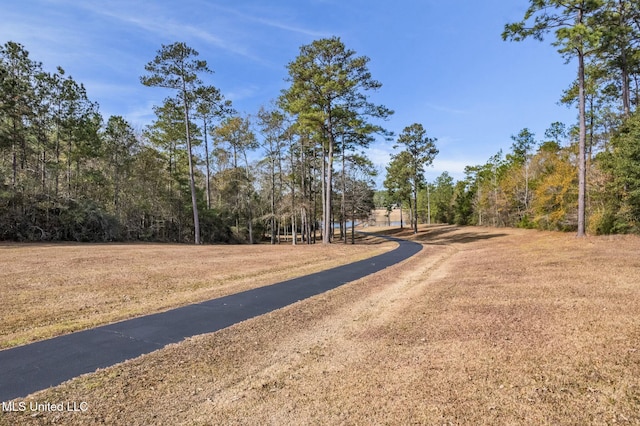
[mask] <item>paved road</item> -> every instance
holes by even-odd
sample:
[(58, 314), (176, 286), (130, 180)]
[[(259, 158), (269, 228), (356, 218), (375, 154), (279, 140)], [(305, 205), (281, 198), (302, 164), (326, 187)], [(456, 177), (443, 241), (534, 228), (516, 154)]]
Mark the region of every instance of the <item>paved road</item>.
[(0, 351), (0, 402), (25, 396), (36, 391), (57, 385), (74, 377), (125, 361), (161, 348), (168, 344), (179, 342), (190, 336), (216, 331), (329, 290), (376, 272), (410, 257), (419, 252), (423, 246), (417, 243), (386, 237), (400, 243), (398, 248), (378, 256), (291, 280), (155, 314), (149, 315), (70, 334), (6, 350)]

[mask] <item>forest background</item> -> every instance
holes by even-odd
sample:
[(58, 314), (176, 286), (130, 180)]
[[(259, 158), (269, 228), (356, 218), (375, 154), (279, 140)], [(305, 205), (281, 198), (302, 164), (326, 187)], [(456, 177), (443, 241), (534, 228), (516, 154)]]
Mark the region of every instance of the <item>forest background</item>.
[[(347, 48), (338, 37), (322, 38), (300, 48), (300, 55), (287, 66), (289, 86), (275, 102), (250, 115), (237, 113), (217, 88), (200, 83), (199, 73), (207, 73), (207, 66), (192, 48), (180, 43), (163, 46), (157, 53), (156, 60), (171, 47), (181, 46), (184, 61), (196, 67), (183, 75), (185, 85), (165, 85), (151, 81), (155, 69), (141, 70), (142, 83), (176, 89), (155, 109), (156, 119), (142, 131), (137, 131), (121, 116), (102, 117), (97, 104), (89, 99), (82, 83), (67, 75), (61, 67), (51, 73), (29, 56), (25, 46), (10, 41), (1, 49), (0, 150), (0, 239), (95, 241), (132, 240), (189, 242), (256, 241), (265, 236), (275, 243), (281, 235), (297, 234), (296, 240), (309, 243), (328, 234), (330, 222), (340, 223), (340, 238), (346, 239), (346, 222), (367, 219), (372, 208), (412, 207), (412, 221), (509, 226), (573, 231), (579, 228), (579, 162), (584, 157), (586, 230), (591, 233), (639, 233), (640, 203), (640, 123), (636, 109), (640, 94), (639, 73), (640, 8), (637, 1), (612, 1), (533, 2), (522, 22), (505, 26), (504, 39), (543, 38), (546, 34), (572, 67), (577, 56), (583, 59), (583, 75), (562, 94), (562, 103), (578, 106), (583, 102), (578, 123), (552, 122), (544, 135), (534, 135), (527, 127), (513, 134), (509, 152), (499, 151), (484, 164), (467, 166), (464, 178), (457, 181), (447, 172), (428, 183), (421, 172), (409, 179), (406, 155), (395, 154), (386, 172), (385, 189), (374, 194), (374, 168), (365, 153), (373, 135), (393, 138), (383, 127), (393, 111), (371, 102), (368, 93), (381, 87), (367, 71), (368, 59)], [(304, 75), (305, 59), (329, 58), (331, 67), (312, 71), (327, 78), (320, 85), (328, 97), (316, 100), (300, 82), (316, 81)], [(423, 136), (418, 142), (438, 144), (436, 139)], [(437, 150), (431, 152), (423, 165), (431, 162)], [(331, 79), (342, 72), (349, 77)]]

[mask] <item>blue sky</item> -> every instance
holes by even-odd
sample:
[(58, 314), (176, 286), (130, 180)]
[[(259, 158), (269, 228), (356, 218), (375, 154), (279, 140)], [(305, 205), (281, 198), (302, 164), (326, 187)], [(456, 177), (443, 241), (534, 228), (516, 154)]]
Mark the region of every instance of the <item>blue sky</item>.
[[(369, 67), (373, 77), (384, 85), (370, 99), (393, 109), (396, 114), (384, 125), (397, 134), (414, 122), (422, 123), (430, 137), (436, 137), (440, 154), (425, 176), (431, 181), (445, 169), (458, 179), (463, 177), (464, 166), (482, 164), (500, 149), (507, 151), (511, 144), (510, 136), (527, 126), (540, 139), (553, 120), (573, 124), (577, 115), (575, 110), (557, 104), (563, 90), (569, 86), (576, 74), (574, 63), (567, 64), (551, 45), (552, 37), (542, 43), (531, 40), (519, 43), (503, 42), (500, 36), (506, 23), (521, 19), (529, 0), (397, 0), (393, 1), (363, 0), (177, 0), (7, 0), (0, 15), (0, 42), (15, 41), (24, 45), (32, 59), (42, 62), (45, 69), (52, 71), (59, 65), (78, 81), (84, 83), (91, 100), (98, 102), (103, 116), (122, 115), (138, 129), (153, 121), (152, 105), (159, 105), (169, 93), (161, 89), (144, 87), (138, 82), (146, 65), (162, 45), (182, 41), (197, 50), (215, 72), (207, 81), (219, 88), (241, 113), (254, 114), (286, 88), (286, 65), (297, 57), (300, 46), (322, 37), (339, 36), (348, 48), (371, 59)], [(388, 163), (393, 144), (380, 140), (371, 146), (367, 154), (381, 167)]]

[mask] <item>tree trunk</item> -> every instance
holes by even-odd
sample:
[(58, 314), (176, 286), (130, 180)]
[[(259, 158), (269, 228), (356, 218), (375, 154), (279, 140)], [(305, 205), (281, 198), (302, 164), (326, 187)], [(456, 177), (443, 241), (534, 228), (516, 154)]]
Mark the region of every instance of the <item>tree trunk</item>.
[(41, 180), (42, 192), (44, 193), (48, 192), (46, 190), (46, 149), (44, 146), (44, 142), (43, 145), (41, 156), (42, 164), (41, 176)]
[[(12, 187), (16, 189), (17, 183), (17, 157), (15, 141), (13, 141), (12, 144)], [(15, 133), (14, 136), (15, 138)]]
[[(631, 113), (630, 103), (630, 86), (629, 67), (629, 63), (626, 48), (628, 46), (624, 46), (621, 50), (621, 65), (620, 63), (621, 77), (623, 112), (625, 118), (629, 117)], [(620, 28), (624, 28), (625, 13), (624, 8), (625, 1), (618, 1), (618, 11)]]
[(71, 134), (69, 134), (69, 138), (67, 146), (67, 169), (66, 173), (67, 183), (67, 195), (70, 199), (71, 197), (71, 170), (72, 164), (71, 151), (72, 147)]
[[(481, 200), (482, 194), (481, 192), (482, 186), (478, 184), (478, 188), (476, 196), (476, 202), (478, 214), (478, 225), (481, 226), (483, 225), (483, 221), (481, 204)], [(480, 178), (475, 178), (478, 179)]]
[[(584, 52), (581, 48), (578, 53), (578, 73), (579, 95), (579, 145), (578, 168), (578, 222), (577, 237), (585, 237), (586, 195), (586, 128), (585, 105), (585, 81), (584, 58)], [(581, 23), (582, 17), (582, 12), (580, 12), (578, 18)]]
[(276, 231), (277, 229), (276, 240), (279, 245), (281, 242), (281, 230), (282, 222), (280, 221), (276, 221)]
[(525, 158), (525, 199), (524, 197), (525, 214), (529, 215), (528, 214), (529, 210), (529, 162), (528, 158)]
[(291, 182), (291, 215), (292, 237), (292, 245), (297, 245), (297, 235), (296, 223), (295, 200), (295, 179), (293, 176), (294, 172), (293, 169), (294, 165), (293, 150), (291, 153), (292, 181)]
[(412, 214), (412, 218), (411, 216), (412, 223), (413, 233), (416, 234), (418, 233), (417, 224), (417, 181), (418, 180), (414, 181), (413, 192), (413, 199)]
[(341, 209), (340, 219), (341, 223), (340, 227), (341, 229), (341, 236), (344, 240), (344, 244), (347, 244), (347, 231), (346, 208), (345, 204), (346, 202), (346, 188), (345, 157), (345, 148), (344, 137), (342, 140), (342, 186)]
[(276, 232), (275, 225), (276, 227), (275, 214), (275, 191), (276, 187), (275, 168), (275, 159), (272, 159), (271, 164), (272, 169), (271, 172), (272, 181), (271, 184), (272, 188), (271, 189), (271, 218), (270, 222), (271, 232), (271, 243), (273, 246), (276, 242)]
[(303, 148), (301, 151), (300, 160), (302, 191), (302, 198), (304, 201), (302, 208), (302, 214), (304, 219), (303, 232), (306, 244), (311, 244), (311, 221), (309, 209), (311, 202), (311, 194), (310, 183), (308, 178), (309, 166), (307, 163), (308, 159)]
[(190, 184), (192, 204), (194, 224), (194, 240), (195, 244), (200, 244), (200, 233), (199, 218), (197, 204), (197, 198), (195, 184), (191, 142), (189, 121), (188, 104), (186, 97), (186, 88), (183, 92), (184, 100), (184, 106), (185, 128), (187, 147), (188, 160)]
[(114, 168), (113, 172), (114, 190), (114, 198), (113, 196), (114, 209), (119, 219), (120, 217), (120, 205), (119, 201), (120, 183), (120, 173), (118, 173), (118, 162), (117, 151), (114, 157)]
[[(253, 234), (252, 224), (253, 216), (251, 201), (251, 195), (249, 189), (247, 185), (247, 189), (245, 196), (246, 196), (246, 200), (248, 215), (248, 221), (249, 243), (252, 244), (254, 243)], [(243, 151), (243, 154), (245, 162), (245, 175), (247, 184), (248, 186), (250, 179), (248, 159), (245, 151)]]
[(292, 212), (291, 217), (291, 224), (292, 234), (291, 232), (292, 238), (292, 245), (297, 245), (297, 241), (296, 216), (295, 212)]
[(331, 144), (329, 148), (327, 167), (327, 184), (325, 189), (327, 193), (325, 202), (326, 218), (327, 219), (325, 227), (326, 233), (326, 243), (331, 243), (333, 237), (332, 202), (333, 160), (333, 144)]
[(60, 163), (60, 132), (58, 120), (56, 120), (56, 126), (55, 149), (55, 189), (54, 193), (57, 198), (59, 191), (59, 185)]
[[(317, 203), (318, 199), (317, 186), (313, 193), (313, 230), (312, 237), (314, 245), (317, 241), (317, 227), (318, 219), (317, 215), (318, 209)], [(318, 154), (316, 149), (314, 149), (313, 153), (315, 165), (314, 171), (315, 171), (313, 180), (317, 183), (318, 166), (318, 160), (317, 156)], [(324, 157), (322, 157), (322, 169), (321, 173), (322, 189), (322, 200), (324, 200)]]
[(210, 180), (210, 163), (208, 146), (207, 131), (207, 124), (206, 119), (203, 119), (204, 142), (205, 152), (206, 177), (206, 195), (207, 209), (211, 210), (211, 201)]
[(351, 241), (352, 245), (355, 244), (355, 211), (353, 211), (351, 219)]
[(332, 227), (331, 218), (331, 199), (332, 175), (333, 153), (333, 142), (329, 140), (326, 163), (323, 159), (324, 180), (323, 178), (323, 231), (322, 240), (323, 244), (329, 244), (331, 241), (331, 225)]
[(428, 212), (427, 220), (427, 224), (430, 225), (431, 223), (431, 215), (430, 196), (430, 191), (429, 184), (428, 182), (426, 186), (427, 190), (427, 214)]
[(622, 59), (623, 63), (621, 71), (622, 71), (622, 97), (624, 116), (628, 118), (631, 114), (630, 99), (630, 79), (629, 77), (626, 53), (623, 48)]

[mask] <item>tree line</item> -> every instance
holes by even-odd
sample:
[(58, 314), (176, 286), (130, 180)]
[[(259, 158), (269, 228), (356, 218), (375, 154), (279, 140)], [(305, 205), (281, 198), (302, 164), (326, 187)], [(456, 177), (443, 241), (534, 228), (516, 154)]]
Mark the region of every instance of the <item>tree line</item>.
[(370, 93), (382, 87), (368, 72), (368, 59), (347, 48), (338, 37), (320, 39), (301, 47), (298, 56), (286, 66), (288, 86), (272, 103), (251, 116), (240, 116), (217, 88), (202, 82), (211, 71), (196, 51), (181, 42), (162, 47), (147, 65), (140, 83), (167, 92), (168, 98), (154, 108), (155, 121), (138, 132), (121, 116), (103, 118), (83, 87), (60, 68), (47, 73), (19, 43), (8, 42), (0, 48), (0, 240), (65, 240), (88, 241), (140, 240), (188, 242), (253, 242), (264, 237), (274, 243), (286, 239), (292, 243), (347, 241), (347, 225), (368, 218), (372, 206), (406, 208), (411, 228), (417, 233), (418, 222), (508, 226), (595, 233), (640, 233), (640, 113), (636, 110), (640, 97), (640, 1), (634, 0), (531, 0), (522, 21), (504, 25), (503, 40), (518, 41), (552, 35), (559, 54), (577, 64), (576, 80), (562, 94), (561, 102), (577, 108), (577, 124), (552, 123), (540, 138), (525, 128), (514, 135), (508, 152), (499, 151), (483, 164), (466, 167), (464, 178), (455, 182), (447, 172), (428, 184), (423, 173), (438, 153), (436, 142), (418, 122), (407, 126), (396, 139), (395, 152), (386, 170), (385, 191), (374, 194), (372, 180), (376, 172), (365, 150), (376, 137), (393, 138), (383, 125), (394, 111), (370, 101)]
[[(507, 24), (502, 35), (504, 40), (520, 41), (530, 37), (540, 41), (549, 34), (554, 37), (553, 44), (567, 61), (572, 60), (577, 64), (576, 80), (562, 93), (561, 102), (570, 107), (577, 106), (577, 123), (571, 126), (555, 121), (539, 139), (526, 127), (513, 136), (509, 152), (498, 151), (485, 164), (465, 167), (465, 179), (455, 182), (447, 172), (428, 185), (422, 178), (417, 199), (418, 208), (413, 216), (428, 224), (431, 220), (448, 223), (499, 226), (514, 226), (552, 230), (573, 231), (582, 237), (587, 232), (595, 234), (620, 233), (640, 233), (640, 113), (636, 110), (640, 99), (640, 2), (627, 0), (531, 0), (522, 21)], [(386, 191), (376, 199), (379, 206), (402, 202), (407, 206), (411, 205), (409, 194), (414, 183), (407, 182), (407, 170), (400, 156), (395, 156), (387, 170)]]
[(382, 87), (367, 70), (368, 58), (346, 48), (340, 39), (332, 36), (301, 47), (299, 56), (287, 65), (289, 88), (253, 116), (240, 116), (218, 88), (203, 83), (203, 77), (212, 72), (198, 52), (181, 42), (163, 46), (146, 66), (140, 80), (143, 85), (164, 90), (168, 98), (154, 108), (155, 120), (138, 132), (121, 116), (102, 117), (83, 86), (59, 67), (54, 73), (45, 71), (42, 64), (31, 59), (25, 47), (15, 42), (6, 42), (0, 49), (0, 240), (34, 241), (49, 240), (95, 241), (252, 242), (265, 238), (275, 243), (284, 239), (294, 243), (330, 242), (337, 238), (347, 243), (347, 224), (367, 218), (373, 206), (373, 178), (377, 172), (363, 150), (379, 135), (390, 136), (380, 124), (393, 113), (388, 108), (371, 102), (368, 93)]

